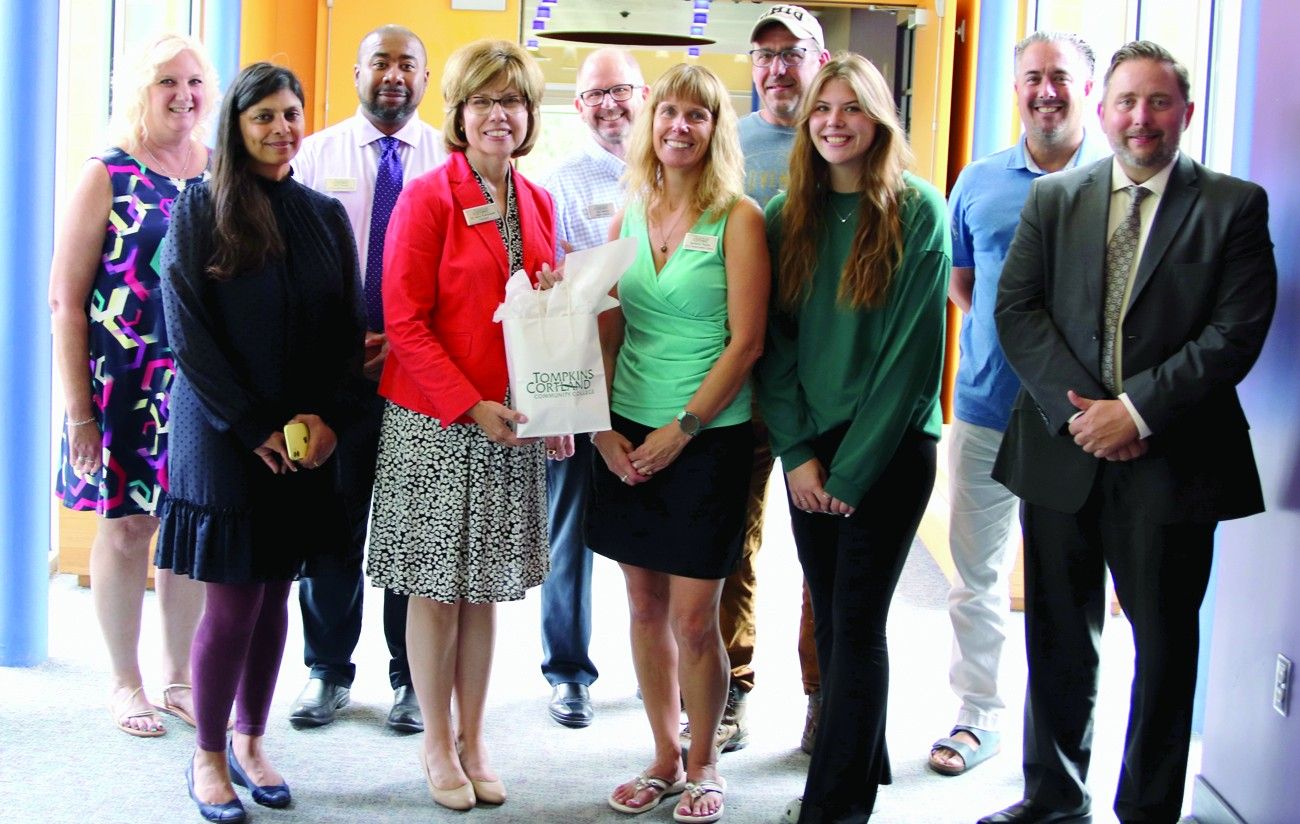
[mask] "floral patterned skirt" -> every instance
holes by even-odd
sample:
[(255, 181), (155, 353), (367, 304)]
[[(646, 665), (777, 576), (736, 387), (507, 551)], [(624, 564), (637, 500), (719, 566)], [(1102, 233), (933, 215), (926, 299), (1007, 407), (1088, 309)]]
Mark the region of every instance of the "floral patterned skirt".
[(528, 588), (541, 585), (549, 569), (545, 452), (543, 443), (515, 448), (493, 444), (476, 425), (453, 424), (443, 429), (437, 419), (388, 402), (383, 415), (371, 516), (367, 570), (373, 585), (442, 602), (488, 603), (523, 599)]

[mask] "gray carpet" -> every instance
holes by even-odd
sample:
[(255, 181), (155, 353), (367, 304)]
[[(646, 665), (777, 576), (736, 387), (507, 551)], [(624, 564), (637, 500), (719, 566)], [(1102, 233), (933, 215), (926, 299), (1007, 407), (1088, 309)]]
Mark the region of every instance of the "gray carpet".
[[(381, 724), (390, 701), (378, 598), (369, 598), (352, 704), (330, 728), (294, 732), (284, 718), (305, 677), (296, 607), (266, 744), (294, 791), (294, 807), (280, 812), (249, 805), (252, 820), (266, 824), (300, 822), (386, 822), (476, 820), (506, 822), (620, 822), (630, 817), (609, 810), (603, 801), (614, 785), (636, 774), (650, 758), (649, 738), (626, 648), (626, 612), (621, 577), (613, 565), (598, 558), (595, 588), (596, 629), (591, 651), (602, 673), (593, 690), (598, 720), (587, 730), (561, 729), (546, 716), (547, 688), (538, 671), (537, 595), (503, 608), (489, 703), (489, 744), (511, 797), (506, 805), (459, 814), (432, 805), (417, 760), (419, 738), (394, 735)], [(183, 768), (194, 745), (192, 729), (169, 717), (169, 734), (159, 739), (133, 739), (114, 730), (105, 707), (107, 663), (88, 593), (62, 575), (50, 587), (50, 661), (34, 669), (0, 669), (0, 821), (89, 823), (198, 821), (184, 787)], [(950, 631), (945, 610), (946, 584), (937, 566), (919, 544), (912, 552), (891, 615), (890, 745), (896, 782), (882, 789), (874, 822), (965, 824), (1020, 797), (1019, 704), (1024, 675), (1021, 620), (1013, 615), (1004, 672), (1010, 706), (1003, 754), (962, 778), (942, 778), (924, 766), (930, 742), (946, 733), (957, 708), (946, 681)], [(776, 822), (789, 799), (800, 793), (808, 759), (797, 748), (805, 707), (795, 654), (800, 579), (782, 506), (772, 508), (760, 563), (758, 684), (750, 699), (751, 743), (746, 749), (723, 756), (720, 767), (730, 785), (725, 822)], [(1107, 633), (1092, 784), (1100, 812), (1108, 808), (1115, 784), (1132, 653), (1127, 626), (1120, 618)], [(157, 694), (157, 611), (153, 595), (148, 595), (143, 646), (147, 688)], [(671, 806), (666, 804), (639, 820), (671, 822)]]

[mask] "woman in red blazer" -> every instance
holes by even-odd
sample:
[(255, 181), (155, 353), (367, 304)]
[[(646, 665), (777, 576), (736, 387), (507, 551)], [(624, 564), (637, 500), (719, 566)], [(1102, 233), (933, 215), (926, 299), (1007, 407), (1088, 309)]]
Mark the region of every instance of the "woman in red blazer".
[(539, 585), (548, 571), (545, 460), (571, 454), (572, 441), (518, 439), (510, 426), (523, 418), (509, 407), (503, 333), (492, 320), (510, 274), (521, 268), (532, 275), (554, 262), (554, 219), (552, 198), (512, 169), (511, 160), (527, 153), (534, 143), (544, 81), (538, 65), (520, 46), (503, 41), (478, 41), (455, 52), (444, 67), (442, 92), (450, 107), (443, 133), (452, 157), (442, 166), (408, 184), (394, 208), (386, 234), (383, 283), (385, 329), (390, 347), (379, 389), (387, 400), (377, 462), (368, 569), (373, 584), (409, 595), (407, 646), (414, 688), (426, 723), (421, 761), (435, 802), (454, 809), (504, 802), (505, 788), (490, 765), (481, 727), (495, 630), (495, 602), (522, 599), (528, 588)]

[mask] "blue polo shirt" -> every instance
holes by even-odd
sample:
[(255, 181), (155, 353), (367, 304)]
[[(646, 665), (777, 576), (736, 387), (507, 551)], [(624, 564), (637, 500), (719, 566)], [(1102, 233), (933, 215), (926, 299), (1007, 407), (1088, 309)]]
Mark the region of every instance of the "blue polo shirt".
[[(954, 415), (965, 422), (1004, 432), (1020, 382), (1009, 365), (999, 343), (993, 317), (1000, 274), (1032, 182), (1044, 174), (1027, 153), (1023, 135), (1016, 145), (968, 164), (960, 174), (949, 197), (953, 267), (975, 268), (971, 308), (963, 321), (960, 338), (960, 358), (955, 384)], [(1065, 168), (1071, 168), (1112, 154), (1105, 138), (1086, 129), (1082, 145)]]

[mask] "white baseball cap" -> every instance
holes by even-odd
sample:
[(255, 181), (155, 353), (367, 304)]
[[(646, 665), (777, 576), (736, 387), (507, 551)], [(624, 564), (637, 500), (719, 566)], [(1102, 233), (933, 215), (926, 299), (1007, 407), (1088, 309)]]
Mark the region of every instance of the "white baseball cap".
[(812, 13), (797, 5), (782, 4), (770, 7), (756, 22), (751, 31), (751, 41), (753, 41), (760, 30), (766, 26), (775, 23), (783, 26), (799, 39), (813, 39), (820, 50), (825, 50), (824, 34), (820, 23)]

